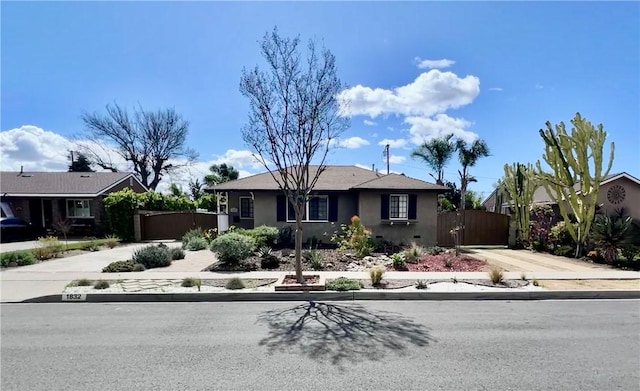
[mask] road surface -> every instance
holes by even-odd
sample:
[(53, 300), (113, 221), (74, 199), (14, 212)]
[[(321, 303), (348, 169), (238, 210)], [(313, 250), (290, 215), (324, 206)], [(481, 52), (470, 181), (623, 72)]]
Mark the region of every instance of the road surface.
[(640, 301), (447, 302), (348, 302), (324, 303), (312, 307), (307, 303), (153, 303), (108, 304), (88, 303), (49, 304), (5, 304), (1, 305), (1, 387), (3, 391), (20, 390), (382, 390), (638, 390), (640, 386)]

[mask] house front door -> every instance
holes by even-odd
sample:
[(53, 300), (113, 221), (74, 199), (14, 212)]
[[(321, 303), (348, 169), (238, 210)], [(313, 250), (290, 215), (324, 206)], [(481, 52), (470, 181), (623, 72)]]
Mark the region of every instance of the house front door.
[(44, 223), (44, 227), (46, 228), (50, 228), (51, 227), (53, 223), (53, 219), (52, 200), (48, 200), (44, 199), (46, 200), (42, 200), (42, 219)]
[(42, 206), (41, 199), (29, 199), (29, 220), (32, 225), (41, 228), (43, 227)]

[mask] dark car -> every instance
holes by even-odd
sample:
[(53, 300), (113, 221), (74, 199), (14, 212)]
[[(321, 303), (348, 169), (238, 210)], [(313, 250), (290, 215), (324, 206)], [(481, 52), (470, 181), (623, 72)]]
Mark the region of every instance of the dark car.
[(37, 239), (38, 235), (37, 228), (30, 223), (22, 219), (14, 217), (4, 217), (0, 219), (0, 242), (24, 241)]

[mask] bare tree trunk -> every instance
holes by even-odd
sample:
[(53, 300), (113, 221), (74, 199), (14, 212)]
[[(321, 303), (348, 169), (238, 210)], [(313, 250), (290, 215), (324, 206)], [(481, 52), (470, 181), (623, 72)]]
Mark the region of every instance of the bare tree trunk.
[(299, 212), (296, 216), (295, 246), (295, 267), (296, 277), (299, 283), (304, 283), (304, 281), (302, 273), (301, 258), (303, 242), (303, 232), (302, 217)]

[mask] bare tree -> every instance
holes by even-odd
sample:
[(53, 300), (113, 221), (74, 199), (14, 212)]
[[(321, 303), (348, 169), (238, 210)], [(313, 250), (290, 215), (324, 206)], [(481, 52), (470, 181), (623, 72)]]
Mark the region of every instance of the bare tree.
[(311, 193), (319, 177), (326, 167), (325, 163), (328, 152), (335, 145), (334, 141), (349, 125), (349, 120), (340, 115), (340, 106), (336, 97), (343, 87), (337, 75), (334, 55), (325, 47), (318, 53), (314, 42), (309, 40), (306, 59), (302, 58), (299, 38), (282, 38), (276, 29), (265, 35), (261, 43), (261, 51), (267, 63), (267, 71), (263, 72), (257, 66), (252, 70), (243, 69), (239, 91), (250, 100), (249, 120), (243, 130), (243, 138), (247, 145), (252, 148), (256, 157), (266, 168), (292, 205), (296, 214), (295, 261), (297, 280), (302, 283), (301, 256), (303, 233), (302, 217)]
[(95, 145), (102, 146), (107, 145), (112, 146), (119, 155), (126, 161), (131, 163), (134, 171), (139, 177), (142, 183), (149, 188), (155, 190), (163, 175), (179, 167), (191, 164), (197, 157), (196, 153), (185, 145), (189, 124), (185, 119), (172, 108), (153, 111), (144, 110), (140, 107), (134, 110), (132, 115), (118, 105), (106, 105), (106, 114), (91, 113), (84, 113), (82, 117), (88, 137), (93, 143), (83, 145), (93, 163), (105, 169), (117, 172), (117, 168), (110, 159), (106, 159), (96, 150)]

